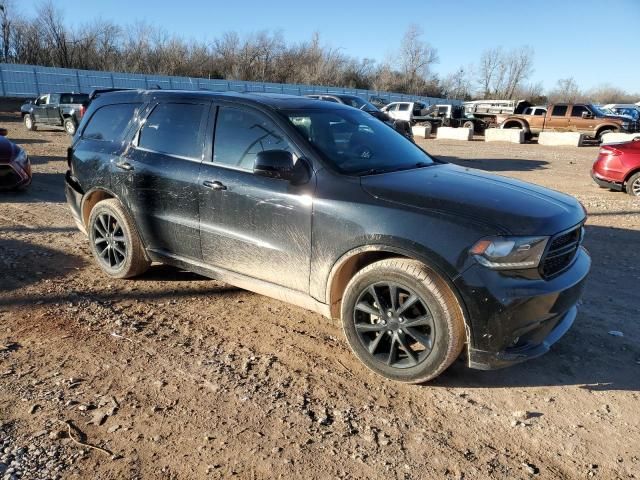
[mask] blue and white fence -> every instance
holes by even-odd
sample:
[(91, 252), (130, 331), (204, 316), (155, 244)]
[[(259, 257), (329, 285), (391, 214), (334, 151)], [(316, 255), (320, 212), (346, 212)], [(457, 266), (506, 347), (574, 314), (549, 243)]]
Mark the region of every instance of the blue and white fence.
[(368, 100), (373, 96), (383, 98), (386, 102), (401, 101), (422, 101), (427, 104), (461, 104), (460, 100), (418, 96), (369, 90), (296, 84), (286, 84), (229, 80), (124, 73), (116, 72), (96, 71), (0, 63), (0, 94), (4, 97), (35, 97), (44, 93), (63, 92), (88, 93), (97, 88), (137, 88), (144, 89), (151, 88), (222, 91), (263, 92), (302, 95), (324, 93), (335, 93), (354, 94)]

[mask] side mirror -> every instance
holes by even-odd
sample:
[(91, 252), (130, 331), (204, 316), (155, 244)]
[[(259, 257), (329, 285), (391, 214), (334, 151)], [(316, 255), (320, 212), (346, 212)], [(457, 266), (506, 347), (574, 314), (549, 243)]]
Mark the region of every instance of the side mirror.
[(584, 119), (588, 119), (592, 118), (592, 114), (589, 112), (582, 112), (582, 118)]
[(270, 178), (285, 180), (298, 184), (308, 182), (309, 172), (306, 163), (301, 158), (295, 163), (292, 153), (285, 150), (271, 150), (257, 153), (253, 169), (254, 174)]

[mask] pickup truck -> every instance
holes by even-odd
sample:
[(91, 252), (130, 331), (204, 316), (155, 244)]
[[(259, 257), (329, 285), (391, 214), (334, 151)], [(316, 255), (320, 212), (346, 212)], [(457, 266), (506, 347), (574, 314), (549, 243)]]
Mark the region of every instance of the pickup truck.
[(24, 124), (27, 130), (36, 130), (38, 124), (63, 126), (67, 133), (71, 135), (75, 134), (76, 130), (89, 103), (89, 95), (77, 93), (52, 93), (43, 95), (34, 100), (31, 100), (21, 106), (21, 112)]
[(408, 121), (413, 125), (418, 122), (427, 120), (427, 112), (429, 108), (427, 105), (421, 102), (393, 102), (380, 109), (393, 119)]
[(486, 124), (482, 119), (466, 114), (465, 109), (462, 105), (439, 104), (430, 107), (427, 111), (427, 119), (422, 121), (431, 123), (433, 132), (439, 126), (458, 128), (459, 127), (472, 128), (475, 133), (482, 134), (486, 128)]
[(634, 133), (640, 131), (640, 122), (634, 121), (628, 118), (614, 115), (609, 115), (593, 104), (555, 104), (547, 106), (546, 115), (532, 115), (518, 114), (509, 116), (500, 124), (500, 128), (516, 128), (525, 130), (525, 136), (529, 138), (544, 131), (569, 132), (578, 132), (599, 140), (607, 133), (617, 132), (626, 133)]

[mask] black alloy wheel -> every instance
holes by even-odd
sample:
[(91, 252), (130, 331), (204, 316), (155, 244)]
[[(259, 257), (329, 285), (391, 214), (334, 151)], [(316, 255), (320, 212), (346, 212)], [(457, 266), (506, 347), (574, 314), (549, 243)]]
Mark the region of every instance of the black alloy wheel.
[(423, 362), (433, 350), (436, 332), (433, 317), (425, 301), (411, 289), (404, 285), (394, 282), (378, 282), (368, 286), (360, 293), (353, 311), (353, 322), (360, 341), (374, 360), (390, 367), (401, 369), (413, 367)]
[(126, 237), (121, 226), (116, 218), (108, 213), (100, 213), (93, 225), (94, 232), (93, 233), (95, 248), (99, 258), (104, 265), (111, 269), (119, 269), (123, 264), (127, 257), (127, 249), (128, 249)]

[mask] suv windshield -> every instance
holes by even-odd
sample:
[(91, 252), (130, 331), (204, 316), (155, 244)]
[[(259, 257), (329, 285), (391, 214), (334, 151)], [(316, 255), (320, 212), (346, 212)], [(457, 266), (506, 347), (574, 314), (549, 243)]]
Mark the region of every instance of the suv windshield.
[(284, 112), (288, 119), (331, 164), (339, 171), (346, 174), (363, 175), (380, 173), (426, 166), (435, 163), (428, 155), (409, 140), (384, 123), (364, 112), (346, 109), (321, 109), (317, 110), (304, 110)]
[(354, 96), (338, 96), (346, 105), (366, 111), (378, 111), (378, 108), (372, 104), (358, 97)]

